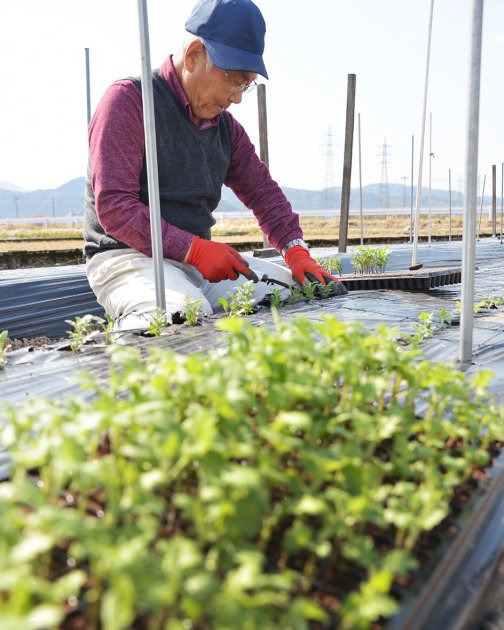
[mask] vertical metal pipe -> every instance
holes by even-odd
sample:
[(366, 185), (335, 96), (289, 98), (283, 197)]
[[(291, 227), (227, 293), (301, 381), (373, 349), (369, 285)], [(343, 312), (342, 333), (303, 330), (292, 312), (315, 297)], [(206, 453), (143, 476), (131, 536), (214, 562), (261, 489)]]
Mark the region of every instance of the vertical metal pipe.
[(356, 74), (349, 74), (347, 86), (347, 103), (346, 118), (345, 141), (344, 154), (343, 177), (341, 199), (340, 224), (338, 244), (338, 251), (345, 254), (347, 245), (348, 225), (350, 196), (351, 188), (351, 173), (353, 142), (355, 99), (356, 83)]
[(479, 221), (478, 229), (477, 234), (477, 240), (479, 240), (480, 236), (481, 228), (481, 224), (483, 209), (484, 197), (486, 178), (486, 173), (484, 176), (482, 191), (480, 206)]
[(91, 109), (90, 86), (90, 67), (89, 52), (89, 48), (85, 48), (85, 53), (86, 75), (86, 84), (87, 106), (87, 124), (89, 125), (91, 118)]
[(472, 29), (471, 38), (468, 121), (467, 128), (466, 163), (464, 207), (464, 220), (462, 266), (462, 292), (460, 354), (459, 358), (462, 363), (468, 363), (472, 360), (473, 332), (474, 280), (476, 246), (475, 242), (477, 183), (480, 89), (483, 10), (483, 0), (473, 0), (471, 20)]
[(360, 112), (358, 115), (358, 140), (359, 162), (359, 182), (360, 218), (360, 244), (363, 245), (363, 210), (362, 187), (362, 174), (361, 151), (361, 135)]
[(424, 99), (423, 104), (422, 127), (420, 142), (420, 148), (419, 165), (418, 180), (416, 196), (416, 208), (414, 226), (414, 236), (412, 258), (412, 266), (417, 264), (418, 237), (418, 233), (420, 214), (422, 179), (423, 160), (425, 132), (425, 124), (427, 103), (428, 85), (430, 58), (432, 27), (434, 0), (431, 0), (428, 33), (427, 53), (424, 86)]
[[(258, 105), (259, 145), (260, 143), (260, 159), (269, 169), (269, 153), (268, 142), (267, 119), (266, 96), (266, 88), (265, 84), (259, 84), (257, 89)], [(269, 248), (270, 246), (265, 234), (263, 234), (263, 248)]]
[(503, 226), (504, 204), (504, 161), (501, 165), (501, 207), (500, 230), (500, 239), (501, 245), (503, 242)]
[(148, 182), (152, 256), (154, 269), (156, 300), (157, 309), (166, 310), (166, 304), (164, 282), (163, 255), (161, 225), (156, 135), (150, 54), (148, 19), (146, 0), (138, 0), (138, 7), (141, 53), (141, 65), (142, 97), (144, 124), (146, 160)]
[(429, 177), (428, 200), (428, 246), (431, 247), (432, 223), (432, 161), (433, 154), (432, 151), (432, 113), (430, 113), (429, 118)]
[(414, 135), (412, 135), (411, 154), (411, 184), (410, 207), (410, 222), (409, 239), (410, 244), (413, 239), (413, 206), (414, 184)]
[(451, 175), (451, 169), (449, 169), (449, 241), (453, 240), (452, 239), (452, 196)]
[(497, 182), (496, 169), (496, 165), (492, 165), (492, 237), (495, 238), (497, 229), (497, 199), (496, 190)]

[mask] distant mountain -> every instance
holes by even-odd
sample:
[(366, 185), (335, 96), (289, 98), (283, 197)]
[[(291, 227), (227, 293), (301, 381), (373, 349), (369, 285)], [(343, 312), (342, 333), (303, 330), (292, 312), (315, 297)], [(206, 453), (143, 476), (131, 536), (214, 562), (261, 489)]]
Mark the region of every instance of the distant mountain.
[[(85, 179), (81, 177), (72, 180), (55, 189), (24, 191), (9, 183), (7, 189), (0, 181), (0, 218), (6, 218), (44, 216), (77, 216), (83, 214)], [(283, 187), (283, 191), (295, 210), (314, 209), (339, 209), (341, 205), (341, 187), (318, 190), (312, 190)], [(385, 192), (379, 183), (363, 186), (362, 193), (363, 208), (378, 208), (382, 206), (382, 199), (385, 195), (388, 199), (387, 207), (409, 207), (411, 202), (411, 189), (405, 190), (403, 184), (390, 184)], [(243, 210), (244, 206), (229, 188), (223, 186), (222, 199), (217, 209), (220, 212)], [(434, 189), (430, 191), (432, 207), (441, 206), (449, 207), (449, 191)], [(354, 209), (358, 208), (360, 195), (358, 188), (352, 188), (350, 199), (350, 207)], [(463, 206), (463, 197), (461, 193), (452, 191), (452, 206)], [(428, 189), (422, 188), (421, 204), (424, 208), (428, 206)], [(485, 197), (484, 204), (491, 204), (491, 197)], [(416, 189), (413, 190), (413, 204), (416, 203)]]
[(72, 180), (55, 189), (38, 190), (26, 192), (22, 192), (18, 190), (4, 189), (0, 186), (0, 218), (6, 218), (44, 216), (58, 216), (79, 215), (83, 214), (84, 192), (84, 178), (80, 177)]
[(8, 182), (4, 182), (0, 181), (0, 189), (9, 190), (19, 192), (27, 192), (26, 190)]

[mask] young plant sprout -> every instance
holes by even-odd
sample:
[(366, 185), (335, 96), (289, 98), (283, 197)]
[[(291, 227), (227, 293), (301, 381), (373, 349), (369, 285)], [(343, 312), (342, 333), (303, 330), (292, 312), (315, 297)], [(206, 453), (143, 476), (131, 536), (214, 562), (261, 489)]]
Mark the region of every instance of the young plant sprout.
[(290, 294), (288, 298), (288, 303), (290, 304), (294, 304), (304, 299), (304, 295), (300, 288), (299, 288), (295, 286), (291, 286), (290, 289)]
[(337, 272), (340, 276), (342, 273), (342, 264), (340, 259), (335, 257), (329, 258), (318, 257), (314, 260), (325, 270), (333, 276)]
[(100, 317), (89, 314), (87, 314), (81, 317), (76, 317), (75, 320), (66, 320), (64, 321), (74, 328), (69, 331), (68, 335), (70, 339), (70, 349), (74, 352), (78, 352), (88, 340), (92, 332), (98, 327), (102, 327), (105, 321)]
[(283, 299), (281, 290), (276, 287), (271, 289), (271, 307), (279, 308), (283, 306), (284, 301)]
[(12, 461), (12, 477), (0, 485), (2, 579), (1, 594), (2, 629), (87, 628), (110, 630), (174, 628), (237, 629), (264, 630), (327, 628), (368, 630), (384, 623), (401, 606), (394, 594), (397, 577), (409, 582), (420, 565), (417, 542), (452, 513), (454, 492), (488, 467), (504, 429), (504, 411), (490, 396), (491, 373), (483, 370), (471, 377), (450, 364), (429, 362), (417, 348), (398, 348), (392, 329), (381, 326), (372, 333), (356, 323), (325, 316), (317, 322), (302, 318), (283, 323), (273, 310), (273, 326), (249, 326), (243, 318), (223, 318), (216, 327), (225, 333), (222, 346), (204, 353), (181, 354), (158, 346), (150, 349), (118, 345), (112, 347), (109, 373), (81, 375), (88, 396), (57, 397), (53, 400), (34, 397), (6, 408), (0, 428), (0, 442)]
[(233, 317), (251, 314), (254, 312), (254, 302), (255, 284), (251, 279), (234, 288), (233, 294), (229, 294), (231, 299), (219, 298), (218, 300), (228, 317)]
[(0, 332), (0, 368), (4, 368), (7, 363), (7, 355), (6, 340), (8, 336), (8, 331), (4, 331)]
[(316, 299), (317, 295), (317, 291), (320, 286), (320, 284), (316, 282), (309, 282), (302, 286), (302, 288), (305, 296), (308, 300), (312, 300)]
[(187, 297), (185, 304), (185, 310), (184, 314), (185, 318), (185, 323), (190, 326), (196, 326), (199, 322), (199, 318), (202, 313), (203, 309), (204, 300), (191, 298)]
[(351, 252), (353, 266), (355, 271), (362, 274), (384, 272), (390, 257), (390, 250), (388, 246), (380, 247), (366, 247), (361, 245), (355, 250)]
[(163, 330), (168, 324), (167, 313), (163, 309), (157, 308), (156, 313), (152, 317), (147, 330), (148, 334), (152, 336), (160, 336)]

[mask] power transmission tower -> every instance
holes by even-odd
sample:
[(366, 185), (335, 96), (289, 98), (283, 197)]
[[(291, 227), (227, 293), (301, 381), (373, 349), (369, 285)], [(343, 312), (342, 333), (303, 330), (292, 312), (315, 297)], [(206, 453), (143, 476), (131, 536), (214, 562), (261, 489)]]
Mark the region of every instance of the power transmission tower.
[(327, 134), (326, 143), (323, 145), (326, 152), (326, 165), (324, 183), (324, 192), (323, 207), (327, 209), (332, 209), (336, 208), (336, 189), (334, 173), (333, 156), (334, 155), (333, 150), (334, 145), (332, 135), (332, 130), (329, 125)]
[(382, 161), (381, 162), (381, 176), (380, 195), (380, 199), (381, 207), (386, 208), (390, 207), (389, 199), (388, 176), (388, 155), (389, 157), (387, 142), (385, 137), (384, 142), (381, 148), (382, 149), (381, 154)]

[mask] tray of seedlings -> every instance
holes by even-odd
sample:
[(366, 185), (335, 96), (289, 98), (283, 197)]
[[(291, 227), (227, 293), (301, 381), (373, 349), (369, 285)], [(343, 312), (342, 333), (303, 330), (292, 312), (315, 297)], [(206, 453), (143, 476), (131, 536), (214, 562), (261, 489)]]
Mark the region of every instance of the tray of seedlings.
[(392, 329), (374, 331), (327, 316), (316, 322), (300, 317), (284, 323), (274, 314), (274, 325), (258, 327), (234, 317), (217, 322), (226, 344), (204, 354), (183, 355), (160, 347), (148, 351), (119, 345), (110, 349), (111, 369), (106, 381), (83, 373), (80, 384), (86, 393), (56, 401), (33, 398), (17, 408), (2, 406), (0, 438), (12, 461), (9, 478), (0, 484), (0, 614), (3, 630), (62, 628), (66, 630), (237, 629), (268, 630), (377, 629), (396, 622), (404, 624), (413, 607), (406, 602), (419, 582), (425, 585), (460, 530), (473, 497), (490, 482), (504, 437), (504, 410), (486, 394), (490, 375), (482, 372), (471, 378), (449, 365), (428, 362), (416, 348), (397, 346)]
[(354, 274), (343, 274), (340, 259), (335, 257), (317, 258), (317, 260), (327, 271), (341, 275), (341, 281), (349, 291), (360, 290), (377, 290), (382, 289), (416, 291), (427, 291), (432, 288), (461, 283), (461, 267), (454, 266), (448, 267), (425, 268), (421, 265), (404, 270), (385, 271), (390, 257), (390, 251), (388, 246), (378, 247), (368, 247), (360, 246), (351, 252)]

